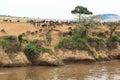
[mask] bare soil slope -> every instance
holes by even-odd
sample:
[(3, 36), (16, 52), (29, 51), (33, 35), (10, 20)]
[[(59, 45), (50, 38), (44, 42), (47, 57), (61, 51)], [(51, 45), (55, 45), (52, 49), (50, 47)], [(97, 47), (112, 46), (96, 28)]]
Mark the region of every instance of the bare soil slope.
[[(0, 24), (0, 36), (13, 35), (18, 35), (27, 31), (35, 31), (36, 29), (33, 25), (26, 23), (11, 23), (5, 22), (1, 22)], [(2, 29), (6, 30), (5, 31), (5, 33), (3, 32), (1, 32)]]
[[(36, 27), (29, 23), (21, 23), (17, 22), (19, 23), (15, 22), (17, 23), (4, 22), (0, 22), (0, 32), (0, 37), (4, 36), (13, 35), (18, 35), (24, 33), (26, 33), (26, 31), (30, 31), (32, 32), (39, 31), (37, 30), (41, 28)], [(59, 30), (57, 31), (52, 31), (52, 39), (51, 46), (55, 46), (56, 43), (59, 39), (60, 38), (58, 34), (60, 33), (58, 32), (59, 31), (64, 32), (69, 30), (67, 29), (70, 27), (74, 27), (72, 26), (62, 25), (64, 26), (56, 26), (56, 28), (54, 29)], [(32, 39), (39, 38), (39, 34), (35, 34), (35, 35), (32, 36), (32, 35), (27, 36), (27, 38)], [(3, 30), (3, 28), (5, 32), (2, 32), (1, 30)], [(44, 31), (43, 33), (45, 33)]]

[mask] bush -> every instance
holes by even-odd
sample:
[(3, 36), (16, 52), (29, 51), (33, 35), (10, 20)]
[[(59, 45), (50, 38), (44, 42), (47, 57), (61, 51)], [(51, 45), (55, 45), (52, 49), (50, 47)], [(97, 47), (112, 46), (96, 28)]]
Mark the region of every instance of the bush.
[(118, 46), (118, 42), (113, 42), (109, 40), (108, 39), (107, 44), (108, 49), (116, 49)]
[(3, 40), (0, 42), (3, 49), (4, 49), (6, 53), (16, 53), (20, 51), (21, 51), (21, 47), (20, 43), (16, 41), (17, 42), (12, 42), (8, 40)]
[(63, 37), (63, 39), (62, 37), (58, 43), (55, 48), (58, 49), (64, 49), (75, 50), (76, 49), (81, 50), (85, 50), (89, 52), (90, 54), (90, 55), (94, 56), (94, 52), (88, 43), (85, 37), (85, 39), (83, 38), (77, 38), (76, 40), (71, 38), (72, 37)]
[(117, 48), (119, 43), (120, 39), (118, 36), (113, 36), (107, 40), (107, 46), (109, 49), (113, 49)]
[(25, 51), (25, 54), (30, 61), (33, 62), (39, 57), (39, 54), (40, 52), (36, 45), (30, 44), (28, 44), (25, 48), (24, 53)]
[(56, 48), (67, 49), (73, 49), (77, 48), (76, 45), (77, 43), (74, 41), (69, 37), (62, 37), (56, 46)]
[(71, 49), (70, 46), (71, 48), (71, 39), (68, 39), (68, 37), (65, 37), (61, 38), (59, 42), (56, 46), (56, 48), (60, 48)]
[(42, 40), (36, 39), (32, 41), (30, 41), (30, 43), (35, 45), (39, 48), (41, 48), (43, 45)]
[(87, 39), (90, 46), (96, 48), (94, 49), (98, 50), (102, 49), (106, 47), (106, 43), (105, 45), (106, 41), (104, 38), (98, 37), (88, 37)]
[(20, 43), (21, 44), (23, 40), (22, 36), (23, 37), (22, 35), (18, 35), (18, 39)]
[(105, 38), (106, 38), (106, 36), (104, 32), (99, 32), (98, 35), (98, 37)]
[(87, 50), (87, 46), (86, 48), (87, 44), (87, 43), (85, 39), (80, 38), (76, 39), (76, 40), (70, 37), (62, 37), (56, 46), (56, 48), (67, 49), (73, 50), (74, 49), (78, 49)]
[(113, 36), (111, 37), (111, 41), (115, 42), (119, 42), (120, 41), (120, 37), (115, 35), (116, 36)]

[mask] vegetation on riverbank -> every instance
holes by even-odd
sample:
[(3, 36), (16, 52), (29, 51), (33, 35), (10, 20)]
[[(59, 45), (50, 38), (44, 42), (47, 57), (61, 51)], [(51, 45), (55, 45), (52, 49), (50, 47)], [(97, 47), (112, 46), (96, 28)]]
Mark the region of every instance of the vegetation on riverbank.
[[(73, 25), (73, 22), (64, 24), (69, 26), (68, 29), (66, 28), (63, 28), (64, 27), (62, 24), (58, 24), (59, 22), (56, 24), (60, 26), (57, 27), (57, 29), (55, 25), (51, 25), (54, 27), (47, 26), (45, 25), (37, 29), (34, 24), (35, 30), (34, 32), (28, 31), (19, 35), (13, 36), (12, 34), (11, 36), (9, 35), (1, 37), (0, 42), (0, 50), (1, 48), (0, 57), (0, 64), (4, 64), (6, 62), (6, 64), (12, 65), (13, 63), (14, 65), (23, 64), (21, 65), (28, 63), (26, 64), (38, 65), (43, 64), (47, 65), (56, 66), (63, 65), (65, 60), (66, 62), (67, 60), (72, 61), (92, 61), (109, 60), (114, 58), (118, 58), (120, 55), (120, 53), (118, 52), (120, 49), (120, 44), (119, 46), (120, 41), (119, 32), (116, 32), (117, 29), (119, 29), (120, 23), (120, 21), (116, 22), (109, 22), (101, 23), (95, 19), (93, 18), (83, 18), (82, 15), (87, 14), (92, 14), (92, 12), (91, 12), (85, 8), (80, 6), (78, 6), (71, 12), (74, 14), (78, 14), (79, 16), (79, 20), (75, 23)], [(105, 26), (108, 30), (103, 30), (103, 31), (99, 29), (98, 28), (99, 25)], [(55, 40), (58, 43), (55, 45), (54, 46), (53, 43), (55, 44)], [(2, 30), (2, 32), (6, 31), (7, 34), (7, 30), (6, 29), (4, 30)], [(67, 29), (62, 31), (61, 26), (63, 29)], [(60, 28), (60, 30), (56, 30), (59, 28)], [(22, 57), (24, 56), (24, 61)], [(6, 59), (6, 61), (5, 61), (2, 59)], [(51, 21), (51, 23), (55, 23), (53, 22)]]

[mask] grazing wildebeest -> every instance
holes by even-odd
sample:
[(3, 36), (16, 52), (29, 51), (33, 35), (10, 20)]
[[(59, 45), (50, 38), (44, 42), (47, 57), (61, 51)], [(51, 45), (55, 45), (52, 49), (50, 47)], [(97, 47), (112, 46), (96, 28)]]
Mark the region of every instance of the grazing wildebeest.
[(42, 22), (38, 21), (36, 23), (37, 27), (40, 27), (40, 23)]
[(36, 24), (35, 20), (27, 20), (27, 23), (29, 23), (35, 26)]
[(66, 31), (68, 32), (64, 32), (63, 35), (64, 36), (69, 36), (67, 35), (72, 36), (72, 31)]
[(41, 25), (42, 27), (43, 28), (47, 26), (47, 24), (45, 23)]
[(36, 34), (33, 32), (31, 32), (31, 35), (34, 36)]
[(39, 29), (39, 32), (42, 32), (42, 29)]
[(20, 22), (20, 20), (17, 20), (17, 22)]
[(9, 22), (9, 20), (7, 19), (3, 19), (3, 22)]
[(25, 37), (27, 35), (24, 33), (22, 33), (22, 36)]
[(72, 28), (73, 27), (68, 27), (68, 31), (69, 29), (71, 32)]
[(36, 29), (35, 34), (38, 34), (38, 31)]
[(5, 29), (1, 29), (1, 32), (6, 33)]

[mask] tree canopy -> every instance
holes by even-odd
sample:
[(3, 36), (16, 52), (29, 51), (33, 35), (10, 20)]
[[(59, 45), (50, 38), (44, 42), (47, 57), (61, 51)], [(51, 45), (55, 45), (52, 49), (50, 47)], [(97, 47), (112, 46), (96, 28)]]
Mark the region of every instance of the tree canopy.
[(71, 11), (72, 14), (78, 14), (79, 16), (79, 22), (80, 20), (81, 15), (85, 15), (83, 14), (88, 15), (92, 15), (92, 12), (87, 9), (86, 7), (80, 6), (76, 6), (74, 10)]

